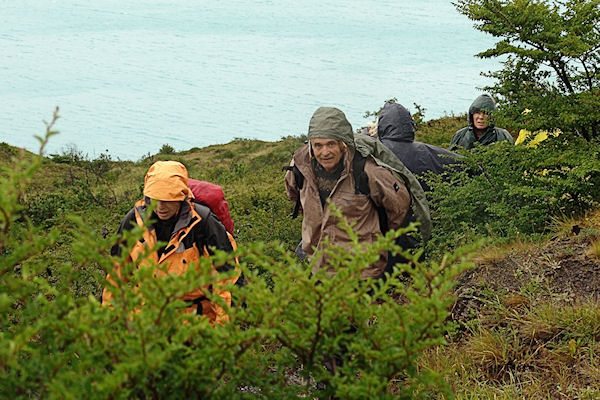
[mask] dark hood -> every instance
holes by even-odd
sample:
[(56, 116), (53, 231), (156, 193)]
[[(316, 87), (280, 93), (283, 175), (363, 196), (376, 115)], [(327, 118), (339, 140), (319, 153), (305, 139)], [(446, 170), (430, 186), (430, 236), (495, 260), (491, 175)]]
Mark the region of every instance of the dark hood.
[[(492, 115), (496, 108), (496, 104), (493, 98), (488, 94), (482, 94), (475, 99), (469, 108), (468, 117), (469, 125), (473, 127), (473, 115), (475, 112), (483, 110)], [(494, 127), (491, 120), (490, 121), (490, 126)]]
[(400, 104), (386, 102), (379, 115), (378, 130), (378, 135), (380, 139), (385, 139), (408, 142), (414, 142), (415, 134), (415, 123), (409, 111)]

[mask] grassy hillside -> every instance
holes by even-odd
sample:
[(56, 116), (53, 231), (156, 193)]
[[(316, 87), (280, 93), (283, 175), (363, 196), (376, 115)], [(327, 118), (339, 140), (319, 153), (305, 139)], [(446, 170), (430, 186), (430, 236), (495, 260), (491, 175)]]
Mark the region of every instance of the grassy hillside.
[[(451, 326), (446, 335), (447, 343), (424, 353), (419, 363), (421, 369), (442, 373), (457, 398), (471, 399), (558, 398), (598, 398), (600, 394), (600, 366), (598, 362), (600, 330), (600, 213), (594, 205), (600, 200), (592, 189), (598, 183), (598, 159), (591, 156), (588, 165), (577, 165), (555, 177), (571, 184), (582, 205), (569, 209), (570, 199), (560, 204), (555, 193), (537, 190), (527, 195), (538, 196), (539, 202), (557, 203), (556, 214), (547, 215), (525, 204), (519, 209), (485, 211), (497, 218), (512, 214), (514, 220), (536, 218), (545, 223), (543, 228), (530, 231), (504, 229), (509, 223), (502, 220), (452, 222), (450, 228), (438, 231), (439, 252), (428, 252), (439, 259), (444, 252), (480, 240), (473, 257), (476, 267), (460, 277), (455, 292), (457, 298), (451, 310)], [(257, 241), (278, 242), (291, 253), (300, 238), (300, 220), (289, 219), (293, 204), (285, 197), (281, 167), (288, 164), (293, 152), (304, 143), (305, 137), (288, 137), (276, 142), (236, 139), (227, 144), (176, 152), (166, 151), (138, 161), (113, 161), (107, 156), (91, 161), (76, 152), (46, 157), (20, 200), (25, 216), (12, 225), (9, 234), (15, 239), (27, 231), (27, 221), (44, 231), (55, 227), (61, 233), (53, 245), (27, 262), (47, 264), (46, 277), (60, 287), (61, 272), (53, 269), (58, 262), (71, 262), (73, 215), (79, 216), (99, 236), (110, 237), (127, 211), (141, 196), (144, 175), (151, 164), (158, 160), (176, 160), (185, 164), (192, 178), (215, 182), (223, 187), (235, 224), (235, 234), (239, 247), (247, 246)], [(464, 115), (423, 122), (418, 127), (417, 140), (446, 147), (452, 134), (465, 123)], [(548, 154), (513, 150), (499, 146), (495, 153), (478, 155), (474, 162), (483, 163), (497, 159), (514, 160), (513, 176), (519, 159), (552, 159)], [(102, 280), (98, 265), (92, 262), (84, 266), (89, 269), (88, 279), (68, 288), (79, 297), (100, 295)], [(550, 181), (513, 181), (502, 188), (512, 196), (534, 187), (555, 184)], [(11, 168), (12, 157), (33, 158), (31, 154), (0, 143), (0, 165)], [(470, 192), (486, 193), (492, 198), (501, 194), (481, 187)], [(528, 171), (542, 171), (541, 164), (536, 164), (518, 175), (528, 177)], [(537, 179), (552, 179), (552, 171), (535, 175)], [(436, 222), (443, 227), (445, 215), (436, 214)], [(570, 187), (561, 188), (563, 196), (572, 192)], [(439, 202), (441, 209), (455, 206)], [(452, 201), (453, 191), (443, 194)], [(547, 151), (558, 154), (559, 150), (548, 147)], [(568, 165), (563, 159), (558, 165)], [(480, 184), (486, 184), (487, 174)]]
[[(23, 200), (34, 222), (47, 225), (60, 224), (67, 211), (81, 215), (87, 223), (112, 232), (126, 211), (141, 197), (144, 176), (151, 163), (160, 160), (177, 160), (187, 166), (190, 177), (213, 182), (222, 186), (229, 203), (231, 212), (236, 224), (236, 236), (241, 243), (257, 240), (281, 240), (285, 243), (298, 243), (298, 224), (290, 222), (288, 216), (294, 206), (285, 198), (282, 167), (288, 164), (294, 151), (304, 143), (306, 137), (288, 137), (276, 142), (242, 139), (236, 139), (227, 144), (196, 148), (180, 152), (159, 153), (135, 162), (129, 161), (113, 161), (109, 156), (91, 160), (81, 153), (72, 150), (68, 153), (50, 156), (44, 162), (44, 166), (35, 176)], [(417, 140), (446, 147), (452, 134), (464, 124), (465, 117), (445, 117), (438, 120), (426, 121), (420, 125), (416, 136)], [(0, 148), (0, 163), (6, 165), (10, 163), (10, 158), (20, 153), (19, 149), (3, 144)], [(23, 157), (32, 157), (31, 153), (25, 152)], [(263, 225), (268, 220), (269, 226)]]

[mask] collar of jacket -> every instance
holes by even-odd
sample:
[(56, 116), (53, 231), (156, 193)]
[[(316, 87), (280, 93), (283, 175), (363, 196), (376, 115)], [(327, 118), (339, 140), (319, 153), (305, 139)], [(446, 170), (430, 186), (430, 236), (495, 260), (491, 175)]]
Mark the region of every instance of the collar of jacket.
[(396, 142), (413, 143), (416, 141), (408, 139), (407, 138), (397, 137), (391, 136), (393, 137), (389, 137), (385, 136), (387, 137), (379, 137), (379, 139), (381, 142), (388, 141)]
[[(158, 261), (160, 263), (162, 262), (179, 247), (179, 243), (186, 237), (195, 225), (201, 221), (201, 217), (195, 210), (189, 201), (182, 201), (177, 222), (175, 224), (170, 240), (166, 246), (163, 254)], [(147, 196), (144, 199), (137, 202), (135, 206), (135, 210), (136, 222), (142, 227), (149, 217), (147, 210), (151, 200)], [(143, 237), (148, 246), (153, 246), (156, 242), (156, 234), (152, 225), (148, 225), (148, 229), (144, 231)]]
[(486, 128), (482, 131), (480, 138), (478, 140), (475, 134), (475, 128), (473, 124), (470, 124), (469, 127), (469, 131), (473, 136), (475, 139), (475, 141), (479, 141), (487, 135), (494, 132), (494, 128), (495, 128), (493, 124), (491, 124)]

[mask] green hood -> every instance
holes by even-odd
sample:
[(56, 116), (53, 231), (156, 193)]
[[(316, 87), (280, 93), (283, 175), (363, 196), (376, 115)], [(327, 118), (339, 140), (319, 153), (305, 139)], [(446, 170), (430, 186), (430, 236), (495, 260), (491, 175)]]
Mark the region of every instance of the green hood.
[(309, 140), (315, 138), (322, 138), (339, 140), (343, 142), (348, 146), (354, 148), (354, 139), (352, 127), (346, 118), (345, 114), (339, 109), (331, 107), (319, 107), (314, 113), (309, 124), (308, 136)]
[[(491, 115), (496, 109), (496, 104), (493, 98), (488, 94), (482, 94), (475, 99), (469, 108), (468, 114), (469, 124), (471, 126), (473, 126), (473, 114), (478, 111), (484, 111)], [(490, 119), (489, 127), (493, 127), (492, 120)]]

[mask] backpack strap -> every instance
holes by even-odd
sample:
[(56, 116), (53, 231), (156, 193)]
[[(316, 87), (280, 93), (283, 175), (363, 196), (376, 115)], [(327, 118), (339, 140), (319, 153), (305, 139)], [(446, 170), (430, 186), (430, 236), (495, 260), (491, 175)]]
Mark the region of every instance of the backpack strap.
[(386, 233), (389, 229), (387, 214), (384, 207), (377, 206), (372, 199), (370, 195), (370, 190), (368, 182), (369, 182), (368, 177), (364, 170), (367, 158), (358, 152), (356, 152), (352, 161), (352, 169), (355, 185), (355, 194), (363, 194), (369, 197), (379, 216), (380, 229), (382, 233)]
[(294, 165), (295, 166), (286, 166), (282, 167), (282, 171), (291, 171), (294, 175), (297, 191), (298, 189), (298, 195), (294, 209), (291, 218), (294, 219), (298, 217), (300, 206), (300, 195), (299, 193), (303, 186), (304, 179), (303, 175), (298, 168)]
[(370, 197), (370, 189), (368, 183), (368, 176), (364, 173), (364, 169), (366, 162), (366, 157), (362, 156), (359, 152), (356, 152), (352, 161), (352, 168), (355, 185), (355, 195), (360, 193)]
[[(362, 194), (366, 195), (376, 208), (379, 218), (381, 231), (384, 233), (389, 230), (387, 215), (384, 208), (376, 205), (375, 204), (370, 196), (370, 191), (368, 177), (364, 170), (367, 158), (357, 151), (354, 155), (352, 162), (352, 173), (354, 178), (355, 194)], [(303, 188), (304, 176), (295, 165), (293, 166), (284, 166), (281, 171), (291, 171), (294, 175), (296, 186), (298, 192)], [(298, 217), (300, 206), (300, 197), (299, 194), (291, 217), (294, 219)]]

